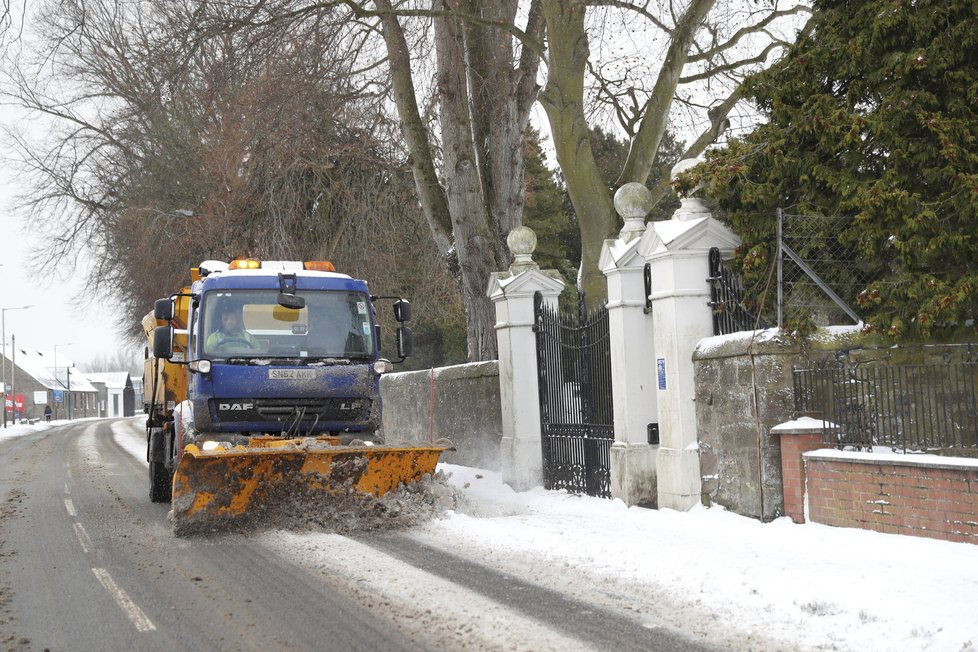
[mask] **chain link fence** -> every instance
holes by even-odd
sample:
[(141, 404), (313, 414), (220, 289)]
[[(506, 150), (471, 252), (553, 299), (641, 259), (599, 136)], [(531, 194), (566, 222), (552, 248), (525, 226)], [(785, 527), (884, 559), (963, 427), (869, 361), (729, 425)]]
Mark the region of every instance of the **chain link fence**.
[(802, 215), (786, 213), (778, 210), (778, 231), (781, 255), (778, 264), (778, 325), (808, 323), (819, 326), (859, 323), (860, 318), (856, 310), (856, 297), (866, 286), (870, 279), (871, 266), (861, 261), (854, 243), (847, 238), (853, 223), (853, 217)]

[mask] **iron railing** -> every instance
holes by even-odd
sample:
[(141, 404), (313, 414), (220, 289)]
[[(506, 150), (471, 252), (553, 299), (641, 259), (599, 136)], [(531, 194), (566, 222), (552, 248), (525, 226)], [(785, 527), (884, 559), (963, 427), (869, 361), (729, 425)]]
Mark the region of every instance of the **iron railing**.
[(714, 335), (723, 335), (736, 332), (768, 328), (769, 324), (763, 318), (759, 319), (755, 313), (750, 310), (745, 301), (745, 294), (740, 276), (725, 267), (719, 248), (713, 247), (709, 253), (709, 280), (711, 291), (711, 299), (709, 303), (712, 310)]
[(978, 349), (968, 345), (943, 354), (942, 361), (934, 364), (887, 364), (883, 361), (856, 363), (843, 351), (821, 367), (794, 370), (795, 411), (824, 420), (825, 443), (842, 448), (849, 446), (858, 448), (887, 447), (904, 451), (919, 451), (949, 449), (978, 449)]

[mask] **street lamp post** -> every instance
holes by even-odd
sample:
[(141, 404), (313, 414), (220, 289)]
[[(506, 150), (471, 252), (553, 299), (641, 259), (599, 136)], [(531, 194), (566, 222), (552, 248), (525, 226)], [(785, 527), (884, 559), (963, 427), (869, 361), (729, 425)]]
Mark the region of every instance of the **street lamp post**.
[[(3, 385), (3, 391), (2, 395), (3, 401), (3, 427), (6, 428), (7, 424), (6, 400), (7, 396), (6, 355), (5, 312), (10, 311), (27, 309), (33, 307), (33, 303), (25, 306), (0, 308), (0, 337), (2, 337), (2, 366), (0, 366), (0, 381)], [(12, 364), (11, 377), (16, 372)]]
[[(54, 376), (56, 383), (64, 387), (64, 385), (60, 380), (58, 376), (57, 355), (57, 350), (59, 346), (65, 347), (73, 345), (70, 343), (59, 343), (54, 345)], [(68, 381), (68, 394), (66, 398), (66, 408), (69, 420), (70, 418), (70, 403), (71, 399), (70, 392), (70, 375)], [(68, 368), (66, 365), (66, 374), (69, 374)], [(57, 413), (55, 413), (55, 419), (57, 419)]]

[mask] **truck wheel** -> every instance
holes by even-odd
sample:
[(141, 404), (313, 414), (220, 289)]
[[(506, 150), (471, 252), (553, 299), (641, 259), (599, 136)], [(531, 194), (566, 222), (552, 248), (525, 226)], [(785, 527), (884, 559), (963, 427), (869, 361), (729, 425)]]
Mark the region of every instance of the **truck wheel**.
[(149, 462), (149, 469), (150, 497), (151, 502), (158, 503), (170, 503), (172, 496), (172, 477), (163, 462)]
[(149, 467), (150, 500), (155, 503), (171, 501), (172, 493), (172, 474), (165, 467), (166, 452), (165, 439), (169, 433), (160, 428), (151, 428), (148, 434), (148, 445), (147, 456)]

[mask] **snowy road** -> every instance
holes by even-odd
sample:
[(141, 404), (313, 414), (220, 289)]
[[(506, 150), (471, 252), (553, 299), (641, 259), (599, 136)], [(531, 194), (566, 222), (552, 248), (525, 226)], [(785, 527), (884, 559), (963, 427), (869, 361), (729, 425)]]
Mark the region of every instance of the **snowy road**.
[(0, 439), (0, 640), (8, 650), (294, 649), (299, 650), (600, 650), (701, 650), (709, 647), (686, 640), (650, 617), (589, 596), (562, 592), (559, 566), (551, 569), (551, 581), (530, 581), (520, 572), (492, 567), (442, 545), (423, 528), (408, 532), (350, 535), (277, 533), (204, 539), (173, 537), (166, 520), (167, 507), (148, 502), (143, 433), (138, 419), (115, 421), (81, 421)]
[(454, 512), (404, 532), (349, 535), (276, 531), (214, 540), (174, 539), (165, 521), (166, 507), (147, 502), (142, 428), (137, 420), (86, 422), (23, 435), (0, 434), (0, 642), (11, 649), (307, 649), (574, 650), (683, 649), (676, 631), (698, 643), (724, 650), (929, 650), (974, 652), (978, 647), (978, 546), (780, 521), (764, 524), (715, 509), (698, 508), (686, 513), (629, 508), (617, 502), (544, 491), (511, 492), (494, 473), (446, 465), (461, 501)]

